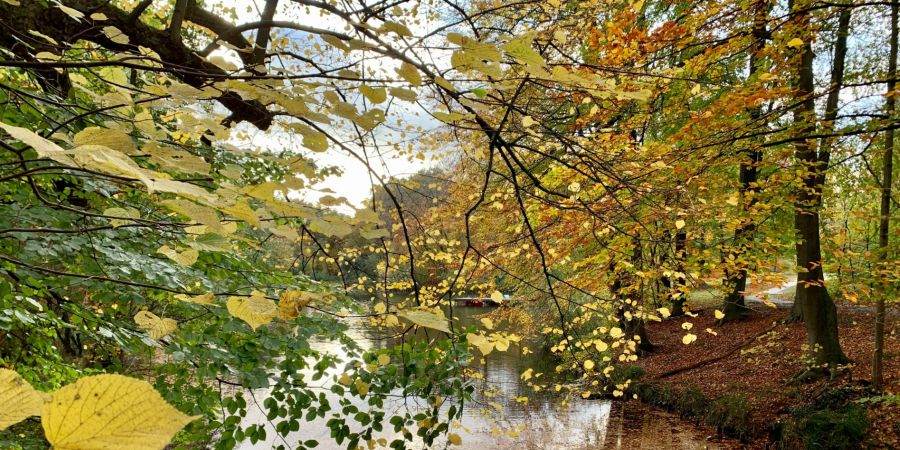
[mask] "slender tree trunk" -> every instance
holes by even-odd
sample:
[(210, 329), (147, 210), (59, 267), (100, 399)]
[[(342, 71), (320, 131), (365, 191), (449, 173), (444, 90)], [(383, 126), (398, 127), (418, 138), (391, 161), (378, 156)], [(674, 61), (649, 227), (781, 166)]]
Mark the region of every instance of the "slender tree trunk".
[(685, 268), (684, 264), (686, 256), (687, 231), (683, 229), (677, 232), (675, 236), (675, 247), (676, 269), (675, 281), (672, 292), (670, 296), (672, 307), (672, 316), (678, 316), (684, 315), (686, 311), (685, 305), (686, 299), (685, 293), (686, 279)]
[[(646, 330), (645, 321), (639, 317), (638, 308), (641, 298), (641, 290), (635, 276), (629, 271), (617, 269), (613, 266), (616, 273), (615, 278), (610, 290), (618, 303), (618, 316), (620, 325), (627, 339), (632, 339), (636, 341), (637, 354), (642, 355), (652, 351), (653, 347)], [(637, 267), (641, 258), (641, 249), (640, 242), (635, 241), (631, 263)]]
[[(727, 259), (735, 265), (734, 269), (725, 272), (726, 278), (723, 283), (727, 291), (723, 307), (724, 312), (723, 323), (741, 318), (746, 311), (745, 302), (745, 294), (748, 272), (745, 264), (741, 260), (741, 256), (746, 253), (751, 237), (756, 227), (749, 211), (756, 201), (755, 193), (760, 189), (758, 184), (759, 166), (762, 160), (762, 151), (757, 147), (752, 147), (741, 152), (744, 160), (740, 163), (739, 176), (742, 211), (745, 217), (742, 223), (736, 228), (733, 241)], [(768, 0), (756, 0), (753, 32), (754, 40), (749, 59), (749, 79), (753, 80), (763, 69), (761, 63), (762, 58), (761, 53), (765, 47), (767, 34), (766, 27), (769, 8)], [(766, 124), (756, 124), (763, 118), (762, 105), (757, 105), (749, 110), (752, 125), (761, 127)]]
[[(796, 254), (798, 266), (796, 303), (806, 324), (807, 339), (813, 358), (814, 365), (812, 373), (821, 373), (824, 368), (832, 369), (848, 361), (841, 349), (838, 336), (836, 307), (828, 292), (825, 284), (820, 239), (820, 210), (825, 168), (822, 163), (827, 164), (828, 156), (819, 154), (816, 141), (812, 139), (799, 139), (795, 147), (795, 157), (804, 172), (801, 187), (796, 194), (795, 207)], [(794, 85), (798, 106), (794, 112), (794, 120), (797, 125), (797, 132), (800, 137), (811, 135), (816, 131), (815, 112), (813, 66), (814, 55), (810, 40), (807, 36), (799, 50), (798, 72), (794, 81)], [(838, 90), (842, 81), (843, 57), (846, 52), (846, 45), (850, 8), (845, 8), (842, 13), (835, 50), (836, 59), (832, 75), (832, 90)], [(809, 26), (809, 14), (801, 7), (794, 14), (798, 27), (803, 30)], [(845, 22), (844, 11), (848, 14)]]
[[(888, 253), (890, 222), (890, 209), (892, 186), (893, 162), (894, 130), (890, 129), (885, 132), (882, 185), (879, 228), (879, 261), (888, 261)], [(875, 333), (872, 369), (872, 377), (873, 387), (879, 391), (883, 388), (883, 364), (884, 342), (885, 300), (887, 286), (883, 283), (876, 301)], [(887, 79), (887, 93), (885, 103), (885, 113), (893, 120), (896, 104), (895, 79), (897, 71), (898, 39), (898, 14), (900, 14), (900, 1), (894, 0), (891, 5), (891, 25), (890, 46)]]

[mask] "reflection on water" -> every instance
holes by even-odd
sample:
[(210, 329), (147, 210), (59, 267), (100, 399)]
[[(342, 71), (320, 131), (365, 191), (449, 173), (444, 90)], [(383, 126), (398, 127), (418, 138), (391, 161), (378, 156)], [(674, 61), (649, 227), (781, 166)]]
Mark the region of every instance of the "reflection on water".
[[(535, 393), (521, 378), (522, 372), (530, 368), (543, 375), (540, 381), (552, 385), (555, 380), (553, 356), (540, 351), (536, 345), (528, 345), (533, 352), (525, 355), (514, 346), (506, 352), (492, 352), (479, 367), (485, 378), (474, 394), (475, 407), (468, 406), (464, 411), (460, 430), (456, 430), (463, 438), (463, 446), (450, 446), (459, 449), (560, 449), (573, 450), (607, 448), (632, 449), (637, 448), (672, 449), (689, 448), (713, 448), (688, 427), (683, 427), (674, 417), (636, 405), (633, 409), (640, 409), (638, 421), (626, 414), (632, 405), (602, 400), (565, 399), (550, 390)], [(298, 440), (318, 440), (320, 449), (343, 449), (331, 440), (329, 428), (325, 425), (326, 419), (317, 419), (312, 422), (303, 422), (298, 432), (283, 439), (267, 423), (267, 441), (252, 444), (248, 441), (238, 444), (239, 450), (261, 450), (283, 445), (290, 450)], [(390, 344), (362, 321), (351, 323), (348, 333), (364, 350), (382, 348)], [(453, 310), (461, 326), (478, 325), (476, 317), (489, 312), (491, 308), (458, 307)], [(387, 413), (404, 408), (428, 407), (423, 400), (398, 398), (384, 402)], [(243, 425), (266, 424), (263, 407), (250, 404)], [(340, 355), (341, 347), (333, 342), (320, 342), (313, 345), (318, 350)], [(266, 397), (266, 391), (255, 391), (250, 399), (261, 405)], [(377, 436), (392, 440), (397, 438), (387, 424), (384, 432)], [(486, 411), (499, 407), (501, 419), (497, 414), (484, 415)], [(447, 442), (439, 442), (433, 448), (445, 448)], [(632, 428), (633, 423), (643, 421), (637, 431)], [(515, 397), (527, 397), (528, 402), (517, 402)], [(423, 443), (412, 443), (411, 448), (423, 448)], [(356, 404), (362, 407), (365, 401), (354, 397)], [(485, 391), (493, 391), (498, 394), (486, 398)], [(337, 397), (328, 396), (333, 405)]]

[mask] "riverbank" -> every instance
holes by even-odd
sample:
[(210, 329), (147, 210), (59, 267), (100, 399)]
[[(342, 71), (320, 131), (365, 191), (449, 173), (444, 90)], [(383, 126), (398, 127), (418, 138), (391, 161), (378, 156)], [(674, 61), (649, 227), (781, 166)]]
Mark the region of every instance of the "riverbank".
[[(854, 448), (861, 445), (874, 448), (900, 448), (900, 407), (896, 395), (900, 393), (900, 314), (896, 308), (890, 310), (886, 323), (885, 382), (886, 392), (894, 394), (892, 401), (877, 397), (869, 390), (873, 316), (872, 309), (850, 305), (840, 306), (839, 325), (842, 347), (853, 363), (839, 378), (804, 384), (792, 384), (788, 381), (803, 369), (805, 350), (805, 331), (802, 323), (783, 324), (788, 309), (773, 309), (755, 302), (747, 319), (718, 326), (712, 309), (697, 311), (698, 317), (671, 318), (662, 322), (649, 324), (648, 333), (655, 350), (637, 362), (633, 372), (642, 374), (629, 390), (644, 402), (661, 407), (715, 428), (720, 432), (743, 440), (748, 448), (771, 448), (778, 445), (788, 448), (802, 448), (812, 441), (830, 444), (818, 448)], [(683, 344), (686, 322), (692, 323), (691, 330), (699, 339), (688, 345)]]

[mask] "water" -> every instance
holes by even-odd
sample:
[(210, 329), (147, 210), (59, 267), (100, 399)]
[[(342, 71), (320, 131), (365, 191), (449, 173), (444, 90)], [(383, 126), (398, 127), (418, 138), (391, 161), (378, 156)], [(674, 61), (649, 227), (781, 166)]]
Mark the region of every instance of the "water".
[[(523, 356), (519, 346), (514, 345), (506, 352), (491, 352), (479, 367), (484, 377), (474, 395), (474, 403), (479, 407), (466, 407), (458, 429), (454, 429), (463, 439), (462, 446), (449, 446), (456, 449), (550, 449), (571, 450), (609, 448), (625, 449), (648, 448), (656, 449), (717, 448), (691, 427), (682, 423), (673, 416), (632, 403), (566, 397), (548, 389), (535, 393), (520, 376), (529, 367), (542, 374), (541, 381), (552, 387), (558, 381), (552, 355), (542, 353), (536, 346), (523, 342), (533, 352)], [(289, 448), (299, 440), (317, 439), (320, 449), (342, 449), (330, 439), (330, 431), (325, 425), (326, 419), (318, 419), (312, 422), (302, 422), (300, 431), (282, 440), (271, 425), (267, 424), (267, 441), (251, 444), (247, 441), (238, 445), (238, 450), (267, 450), (281, 444)], [(352, 322), (348, 333), (364, 350), (382, 348), (391, 343), (382, 339), (362, 321)], [(250, 399), (245, 425), (266, 423), (263, 408), (252, 403), (263, 404), (266, 391), (255, 391)], [(478, 324), (478, 316), (489, 313), (492, 308), (456, 307), (454, 313), (462, 326)], [(387, 411), (417, 405), (416, 399), (396, 399), (385, 403)], [(330, 342), (315, 343), (317, 350), (340, 354), (341, 346)], [(387, 424), (381, 436), (389, 442), (397, 437)], [(500, 414), (496, 414), (496, 407), (488, 406), (489, 401), (499, 405)], [(494, 391), (500, 395), (486, 397), (485, 391)], [(411, 448), (424, 448), (423, 443), (412, 443)], [(431, 447), (444, 448), (447, 442), (441, 442)], [(516, 401), (517, 397), (529, 397), (527, 402)], [(492, 410), (495, 414), (485, 415), (486, 410)]]

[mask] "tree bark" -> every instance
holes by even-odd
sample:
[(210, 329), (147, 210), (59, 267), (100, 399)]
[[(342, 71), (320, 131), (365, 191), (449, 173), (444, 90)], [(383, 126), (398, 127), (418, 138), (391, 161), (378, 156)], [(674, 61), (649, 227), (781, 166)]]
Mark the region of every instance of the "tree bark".
[[(890, 129), (885, 132), (882, 185), (879, 227), (879, 261), (884, 262), (888, 260), (893, 164), (894, 130)], [(883, 283), (876, 299), (876, 309), (874, 337), (874, 347), (872, 367), (872, 381), (874, 389), (881, 392), (884, 383), (883, 370), (885, 306), (885, 298), (888, 286)], [(887, 79), (887, 91), (885, 103), (885, 112), (889, 118), (893, 119), (896, 107), (896, 85), (895, 81), (897, 70), (898, 42), (898, 15), (900, 15), (900, 1), (894, 0), (891, 5), (891, 25), (890, 44)]]
[[(762, 150), (756, 146), (742, 151), (743, 160), (740, 165), (739, 172), (740, 191), (742, 210), (745, 216), (744, 221), (736, 228), (732, 245), (729, 251), (728, 260), (733, 261), (736, 266), (732, 271), (726, 271), (726, 278), (723, 283), (727, 290), (723, 308), (724, 316), (721, 323), (740, 319), (746, 311), (745, 294), (748, 272), (745, 264), (739, 260), (747, 251), (751, 236), (757, 227), (750, 215), (750, 209), (757, 200), (755, 195), (759, 190), (758, 180), (760, 164), (762, 160)], [(762, 71), (762, 53), (766, 43), (769, 5), (767, 0), (758, 0), (755, 5), (753, 33), (754, 41), (750, 51), (748, 79), (752, 79)], [(763, 118), (762, 104), (752, 107), (749, 111), (752, 125), (764, 127), (765, 123), (756, 125)]]
[[(827, 163), (827, 156), (819, 155), (815, 139), (799, 139), (795, 146), (795, 157), (803, 172), (801, 187), (796, 194), (794, 223), (796, 234), (796, 254), (798, 271), (795, 304), (799, 304), (799, 308), (806, 326), (808, 343), (812, 354), (813, 367), (811, 372), (820, 372), (824, 369), (831, 369), (848, 361), (841, 349), (838, 336), (836, 307), (828, 292), (825, 284), (820, 239), (820, 209), (824, 175), (820, 176), (823, 160)], [(807, 36), (799, 50), (797, 72), (794, 82), (795, 93), (798, 106), (794, 111), (794, 118), (799, 136), (808, 136), (815, 132), (815, 112), (813, 66), (814, 55), (811, 41)], [(835, 52), (836, 57), (841, 56), (839, 64), (836, 59), (832, 76), (832, 90), (839, 90), (843, 74), (843, 56), (846, 52), (846, 45), (850, 8), (842, 10), (841, 30), (839, 26)], [(809, 13), (802, 8), (796, 10), (791, 6), (798, 29), (807, 29), (809, 24)], [(843, 15), (845, 11), (848, 15), (846, 22)]]

